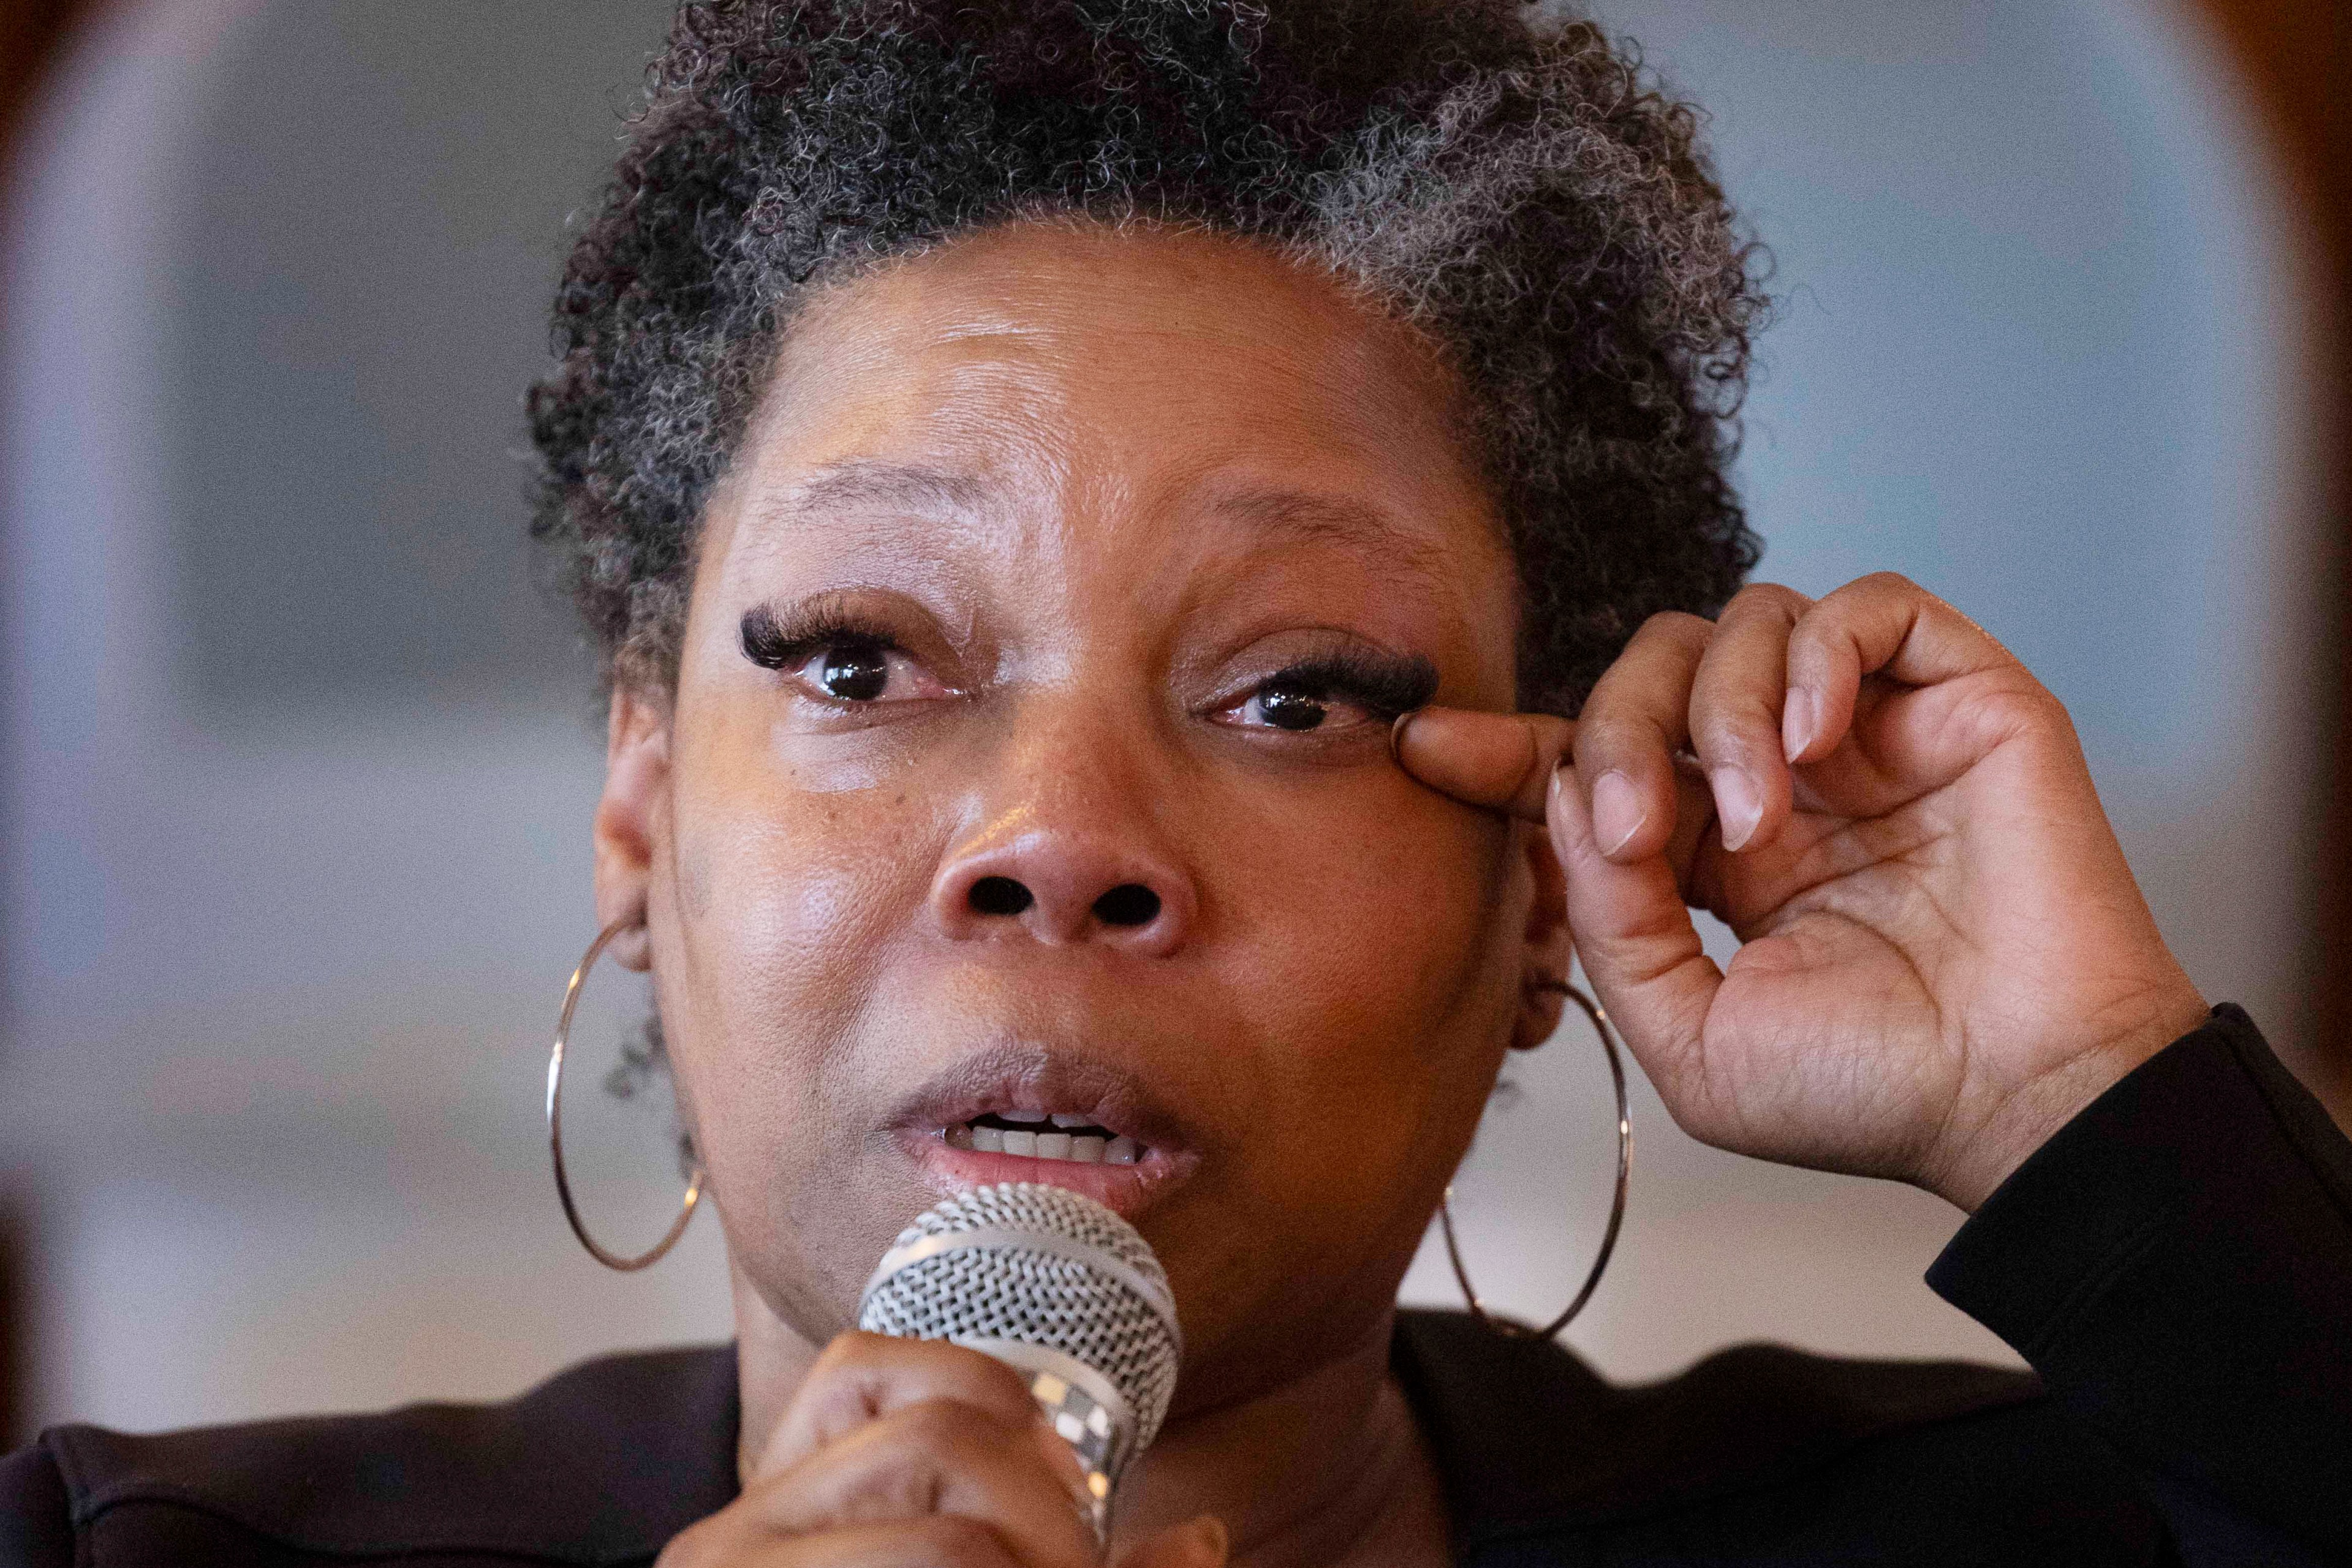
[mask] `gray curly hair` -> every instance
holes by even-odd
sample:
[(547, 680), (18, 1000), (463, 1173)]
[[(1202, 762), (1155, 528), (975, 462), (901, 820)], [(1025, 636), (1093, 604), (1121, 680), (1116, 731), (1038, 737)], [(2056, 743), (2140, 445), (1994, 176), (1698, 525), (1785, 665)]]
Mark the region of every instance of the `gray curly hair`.
[(532, 533), (552, 546), (612, 681), (661, 690), (673, 685), (701, 508), (740, 435), (782, 330), (813, 295), (868, 266), (996, 225), (1045, 215), (1171, 225), (1250, 238), (1332, 274), (1431, 340), (1460, 379), (1473, 441), (1517, 555), (1521, 593), (1520, 702), (1570, 714), (1633, 629), (1656, 610), (1717, 611), (1759, 553), (1727, 478), (1754, 331), (1766, 312), (1758, 248), (1745, 241), (1699, 147), (1696, 119), (1591, 24), (1490, 0), (721, 0), (681, 7), (603, 205), (573, 247), (553, 314), (559, 366), (529, 397), (541, 473)]

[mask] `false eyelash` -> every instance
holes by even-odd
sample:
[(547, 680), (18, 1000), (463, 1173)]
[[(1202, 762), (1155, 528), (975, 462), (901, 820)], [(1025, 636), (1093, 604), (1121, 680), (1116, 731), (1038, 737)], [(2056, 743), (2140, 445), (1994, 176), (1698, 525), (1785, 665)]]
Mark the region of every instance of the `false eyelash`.
[(1425, 706), (1436, 691), (1440, 677), (1433, 662), (1420, 655), (1383, 655), (1351, 647), (1313, 656), (1285, 667), (1261, 683), (1259, 689), (1284, 688), (1314, 697), (1338, 695), (1352, 699), (1375, 715), (1388, 719)]
[(898, 649), (897, 639), (822, 605), (797, 610), (789, 619), (780, 617), (772, 608), (761, 604), (746, 612), (740, 626), (740, 640), (744, 655), (756, 665), (777, 671), (792, 669), (820, 651), (832, 646), (882, 651)]

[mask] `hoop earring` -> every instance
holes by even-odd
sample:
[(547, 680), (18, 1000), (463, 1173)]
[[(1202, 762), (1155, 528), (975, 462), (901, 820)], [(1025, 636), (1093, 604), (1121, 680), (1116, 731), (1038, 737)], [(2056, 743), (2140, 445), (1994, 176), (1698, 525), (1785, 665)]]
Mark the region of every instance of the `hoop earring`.
[(599, 1263), (618, 1271), (636, 1271), (649, 1267), (667, 1253), (683, 1236), (698, 1206), (705, 1183), (705, 1171), (698, 1159), (677, 1215), (666, 1234), (650, 1249), (633, 1257), (610, 1252), (591, 1237), (575, 1204), (567, 1177), (561, 1134), (561, 1090), (564, 1061), (577, 1001), (586, 977), (611, 940), (635, 924), (625, 916), (606, 926), (592, 943), (570, 978), (562, 1008), (548, 1069), (546, 1109), (553, 1176), (563, 1212), (576, 1239)]
[(1564, 981), (1538, 981), (1536, 989), (1564, 996), (1575, 1001), (1588, 1016), (1601, 1041), (1612, 1074), (1617, 1114), (1618, 1158), (1612, 1212), (1598, 1252), (1579, 1291), (1561, 1312), (1547, 1325), (1538, 1330), (1488, 1313), (1471, 1282), (1462, 1259), (1450, 1210), (1453, 1187), (1449, 1182), (1441, 1204), (1441, 1221), (1449, 1262), (1464, 1295), (1469, 1314), (1486, 1329), (1508, 1338), (1552, 1339), (1581, 1312), (1592, 1296), (1610, 1260), (1620, 1234), (1626, 1206), (1632, 1153), (1632, 1140), (1625, 1074), (1618, 1042), (1603, 1010), (1590, 998)]

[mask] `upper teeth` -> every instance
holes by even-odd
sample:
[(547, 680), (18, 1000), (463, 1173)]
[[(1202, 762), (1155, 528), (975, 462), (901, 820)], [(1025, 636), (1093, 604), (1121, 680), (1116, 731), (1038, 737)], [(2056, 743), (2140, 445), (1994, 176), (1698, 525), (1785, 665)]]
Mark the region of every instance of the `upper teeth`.
[[(1134, 1165), (1146, 1151), (1135, 1139), (1123, 1135), (1076, 1134), (1064, 1131), (1034, 1131), (1024, 1127), (1008, 1129), (966, 1122), (946, 1129), (946, 1140), (950, 1146), (982, 1152), (1076, 1163)], [(1048, 1120), (1045, 1113), (995, 1112), (1000, 1120), (1041, 1125)], [(1049, 1118), (1055, 1128), (1093, 1125), (1087, 1117), (1057, 1113)]]

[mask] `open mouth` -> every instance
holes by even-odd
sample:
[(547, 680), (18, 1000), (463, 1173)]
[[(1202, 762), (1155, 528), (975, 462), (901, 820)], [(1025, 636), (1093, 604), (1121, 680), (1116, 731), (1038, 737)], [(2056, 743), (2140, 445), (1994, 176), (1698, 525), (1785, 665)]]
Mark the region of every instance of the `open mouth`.
[(1081, 1193), (1134, 1220), (1183, 1185), (1202, 1164), (1202, 1152), (1181, 1118), (1135, 1073), (1089, 1054), (1015, 1041), (982, 1048), (945, 1069), (899, 1101), (883, 1125), (930, 1188), (944, 1196), (983, 1184), (1009, 1181), (1045, 1182)]
[(943, 1134), (948, 1145), (958, 1149), (1085, 1165), (1135, 1166), (1147, 1157), (1150, 1150), (1133, 1137), (1113, 1132), (1083, 1114), (1017, 1110), (991, 1111), (946, 1127)]

